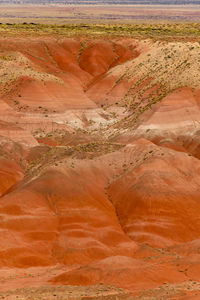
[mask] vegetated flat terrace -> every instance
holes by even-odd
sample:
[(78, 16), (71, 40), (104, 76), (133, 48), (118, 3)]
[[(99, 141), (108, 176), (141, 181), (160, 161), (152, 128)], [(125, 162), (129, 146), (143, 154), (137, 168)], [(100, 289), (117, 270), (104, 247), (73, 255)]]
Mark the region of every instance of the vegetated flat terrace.
[(186, 39), (184, 40), (192, 39), (199, 40), (200, 36), (200, 23), (174, 23), (170, 22), (162, 24), (161, 23), (155, 24), (147, 24), (143, 23), (137, 24), (67, 24), (63, 25), (53, 24), (46, 24), (26, 23), (18, 24), (12, 23), (0, 24), (0, 32), (2, 36), (17, 35), (26, 35), (24, 36), (33, 35), (43, 35), (76, 36), (80, 36), (97, 37), (104, 36), (105, 38), (114, 37), (150, 38), (155, 39)]
[(0, 22), (13, 22), (17, 23), (24, 22), (49, 23), (56, 23), (60, 24), (73, 23), (116, 23), (148, 22), (172, 21), (177, 22), (196, 22), (200, 21), (200, 5), (94, 5), (96, 6), (88, 5), (74, 5), (50, 6), (46, 5), (38, 6), (33, 6), (29, 5), (23, 6), (10, 6), (0, 5)]

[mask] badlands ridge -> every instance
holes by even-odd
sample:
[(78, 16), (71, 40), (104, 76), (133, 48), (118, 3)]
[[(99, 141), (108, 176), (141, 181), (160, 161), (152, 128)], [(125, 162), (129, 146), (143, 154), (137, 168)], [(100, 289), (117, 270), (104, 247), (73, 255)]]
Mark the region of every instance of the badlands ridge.
[[(28, 290), (41, 295), (54, 287), (55, 300), (64, 286), (71, 286), (71, 290), (64, 294), (74, 299), (99, 299), (99, 295), (109, 299), (126, 299), (200, 299), (200, 97), (200, 44), (195, 41), (159, 41), (118, 38), (55, 38), (54, 37), (0, 38), (0, 45), (0, 195), (0, 299), (12, 299), (16, 296), (30, 297)], [(28, 298), (33, 299), (53, 299), (45, 293), (44, 298)], [(77, 295), (77, 286), (84, 290)]]

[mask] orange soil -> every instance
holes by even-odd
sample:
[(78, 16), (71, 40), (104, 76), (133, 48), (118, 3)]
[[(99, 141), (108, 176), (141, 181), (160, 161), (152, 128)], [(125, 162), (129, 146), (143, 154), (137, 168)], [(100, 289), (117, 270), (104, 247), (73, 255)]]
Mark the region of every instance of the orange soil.
[[(135, 88), (136, 76), (128, 79), (112, 74), (111, 70), (128, 60), (134, 60), (147, 49), (136, 41), (128, 40), (105, 40), (63, 39), (56, 41), (52, 38), (30, 38), (25, 44), (23, 39), (10, 41), (6, 38), (0, 45), (0, 51), (9, 74), (21, 68), (21, 72), (12, 81), (1, 83), (0, 136), (0, 280), (0, 293), (7, 291), (4, 299), (12, 299), (11, 289), (62, 285), (87, 286), (101, 284), (126, 289), (130, 298), (141, 299), (199, 299), (200, 293), (199, 245), (200, 225), (199, 218), (200, 206), (199, 199), (200, 191), (199, 132), (197, 124), (200, 116), (200, 90), (182, 87), (165, 96), (163, 100), (142, 115), (137, 124), (130, 123), (128, 130), (123, 127), (124, 113), (123, 101), (116, 103), (126, 96), (136, 95), (153, 80), (153, 76), (146, 79)], [(141, 106), (146, 106), (146, 98), (156, 94), (162, 83), (146, 90), (143, 96)], [(113, 138), (110, 134), (118, 127), (119, 132)], [(109, 122), (113, 118), (118, 121), (117, 125)], [(131, 120), (132, 110), (129, 115), (125, 120)], [(103, 105), (112, 105), (104, 110)]]

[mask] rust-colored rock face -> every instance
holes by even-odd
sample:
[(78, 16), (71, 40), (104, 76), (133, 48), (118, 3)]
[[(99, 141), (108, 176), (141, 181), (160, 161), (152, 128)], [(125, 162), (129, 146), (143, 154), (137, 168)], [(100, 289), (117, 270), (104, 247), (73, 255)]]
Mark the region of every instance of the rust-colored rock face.
[(83, 37), (72, 38), (30, 37), (28, 38), (1, 38), (0, 43), (1, 80), (0, 85), (0, 293), (6, 299), (31, 299), (52, 299), (52, 290), (54, 299), (67, 299), (61, 297), (61, 291), (75, 299), (106, 297), (116, 297), (122, 299), (200, 299), (200, 238), (200, 95), (199, 70), (197, 64), (199, 44), (190, 42), (153, 42), (149, 40), (141, 40), (114, 38), (110, 40), (105, 38), (91, 39)]

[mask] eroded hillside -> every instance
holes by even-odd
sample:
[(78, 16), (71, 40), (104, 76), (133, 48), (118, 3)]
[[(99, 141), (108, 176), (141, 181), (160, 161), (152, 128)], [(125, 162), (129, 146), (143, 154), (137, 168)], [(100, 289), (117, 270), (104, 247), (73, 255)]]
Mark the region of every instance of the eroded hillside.
[(199, 261), (200, 163), (199, 159), (200, 131), (200, 45), (198, 41), (176, 41), (124, 38), (54, 37), (34, 36), (26, 38), (2, 37), (0, 41), (0, 195), (0, 292), (3, 299), (40, 299), (50, 299), (53, 290), (55, 299), (75, 299), (82, 299), (86, 296), (96, 299), (102, 296), (106, 299), (173, 299), (200, 298)]

